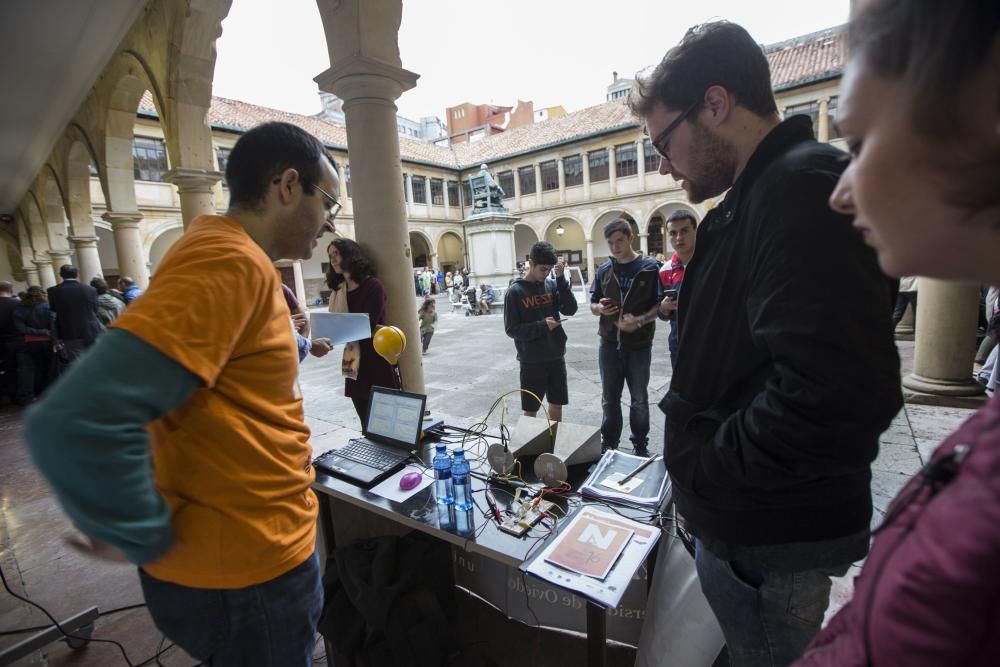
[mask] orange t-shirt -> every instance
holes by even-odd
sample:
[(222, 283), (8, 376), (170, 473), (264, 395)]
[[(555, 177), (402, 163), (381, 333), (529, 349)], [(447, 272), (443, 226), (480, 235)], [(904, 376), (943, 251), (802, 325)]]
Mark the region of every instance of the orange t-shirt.
[(314, 477), (298, 377), (297, 347), (279, 276), (266, 254), (233, 219), (220, 216), (200, 216), (166, 254), (145, 294), (133, 302), (114, 325), (134, 334), (202, 379), (202, 384), (185, 404), (150, 425), (155, 485), (170, 505), (177, 541), (168, 553), (143, 568), (155, 578), (197, 588), (237, 588), (268, 581), (303, 563), (314, 551), (317, 501), (310, 487)]

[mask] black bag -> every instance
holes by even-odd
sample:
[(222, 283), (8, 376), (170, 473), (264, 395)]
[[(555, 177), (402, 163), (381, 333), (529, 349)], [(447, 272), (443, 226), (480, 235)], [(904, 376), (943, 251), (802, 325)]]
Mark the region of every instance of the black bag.
[(402, 537), (386, 536), (361, 541), (337, 549), (328, 559), (323, 579), (325, 602), (318, 629), (331, 645), (333, 664), (361, 667), (395, 667), (402, 665), (421, 667), (434, 667), (447, 664), (450, 657), (459, 650), (450, 631), (455, 623), (455, 608), (451, 548), (447, 543), (419, 532), (412, 532)]

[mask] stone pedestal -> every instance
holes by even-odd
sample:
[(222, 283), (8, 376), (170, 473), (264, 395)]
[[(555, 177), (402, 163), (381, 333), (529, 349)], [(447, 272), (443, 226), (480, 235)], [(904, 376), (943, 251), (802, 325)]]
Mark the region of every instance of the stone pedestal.
[(979, 293), (978, 286), (921, 278), (917, 309), (916, 338), (913, 373), (903, 379), (904, 395), (907, 402), (940, 405), (974, 405), (984, 401), (984, 390), (972, 377), (976, 330), (978, 319)]
[(514, 238), (514, 224), (520, 219), (510, 214), (489, 213), (471, 216), (464, 221), (467, 243), (467, 250), (470, 263), (470, 275), (474, 284), (488, 284), (498, 287), (506, 288), (511, 278), (518, 275), (516, 267), (517, 261)]
[(28, 286), (40, 285), (39, 273), (37, 269), (38, 268), (25, 266), (24, 268), (25, 280)]

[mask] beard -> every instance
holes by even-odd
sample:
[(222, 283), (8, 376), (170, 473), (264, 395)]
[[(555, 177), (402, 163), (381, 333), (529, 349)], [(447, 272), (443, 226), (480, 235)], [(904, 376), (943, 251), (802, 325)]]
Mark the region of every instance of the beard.
[(688, 186), (687, 191), (689, 202), (697, 204), (723, 193), (732, 186), (735, 176), (737, 165), (736, 149), (732, 144), (713, 133), (696, 120), (693, 125), (694, 133), (694, 154), (691, 160), (692, 166), (691, 172), (683, 177)]

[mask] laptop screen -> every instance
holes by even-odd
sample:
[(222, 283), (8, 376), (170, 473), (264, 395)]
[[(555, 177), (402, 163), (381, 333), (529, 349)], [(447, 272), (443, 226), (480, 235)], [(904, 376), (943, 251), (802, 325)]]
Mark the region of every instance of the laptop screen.
[(421, 426), (425, 401), (425, 396), (376, 387), (373, 387), (369, 407), (369, 415), (366, 435), (373, 435), (392, 440), (406, 446), (417, 445)]

